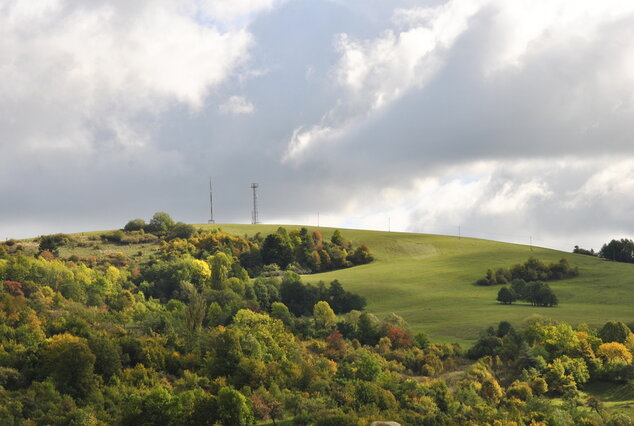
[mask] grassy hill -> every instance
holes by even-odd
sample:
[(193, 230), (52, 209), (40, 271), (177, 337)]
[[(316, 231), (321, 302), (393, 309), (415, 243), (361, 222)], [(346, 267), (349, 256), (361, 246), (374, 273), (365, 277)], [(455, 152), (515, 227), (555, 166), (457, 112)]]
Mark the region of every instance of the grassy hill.
[[(634, 265), (604, 261), (597, 258), (547, 249), (478, 239), (422, 234), (355, 230), (342, 230), (344, 236), (355, 244), (366, 243), (378, 259), (370, 264), (347, 269), (306, 276), (304, 280), (310, 282), (340, 280), (346, 289), (359, 293), (368, 299), (367, 310), (381, 316), (393, 312), (403, 316), (416, 331), (425, 331), (436, 341), (467, 343), (477, 338), (480, 331), (503, 320), (518, 324), (531, 315), (537, 314), (576, 324), (584, 322), (598, 327), (610, 319), (634, 321)], [(531, 255), (545, 261), (556, 261), (565, 256), (573, 266), (579, 266), (580, 276), (573, 279), (551, 282), (550, 286), (558, 296), (561, 305), (553, 308), (535, 307), (523, 304), (501, 305), (495, 301), (500, 286), (480, 287), (471, 284), (483, 276), (488, 268), (507, 267), (523, 262)], [(227, 232), (239, 234), (267, 233), (274, 232), (279, 225), (217, 225)], [(334, 229), (321, 227), (320, 231), (328, 238)], [(296, 226), (285, 225), (289, 230)]]
[[(538, 314), (576, 324), (583, 322), (598, 327), (611, 318), (627, 322), (634, 321), (634, 265), (604, 261), (593, 257), (540, 248), (478, 239), (421, 234), (356, 230), (344, 229), (343, 236), (356, 244), (366, 243), (377, 259), (370, 264), (347, 269), (306, 276), (304, 280), (310, 282), (340, 280), (346, 289), (356, 292), (367, 298), (367, 310), (381, 316), (393, 312), (403, 316), (415, 331), (426, 331), (434, 341), (469, 343), (474, 340), (482, 330), (503, 320), (518, 324), (531, 315)], [(549, 283), (561, 302), (556, 308), (533, 307), (525, 304), (501, 305), (495, 301), (499, 286), (479, 287), (471, 283), (483, 276), (488, 268), (508, 267), (527, 260), (531, 255), (545, 261), (556, 261), (566, 256), (572, 266), (579, 266), (580, 277)], [(120, 246), (98, 242), (90, 247), (79, 247), (72, 250), (82, 255), (122, 251), (142, 259), (156, 244)], [(279, 225), (264, 225), (207, 224), (195, 226), (207, 229), (220, 227), (223, 231), (239, 235), (274, 232)], [(335, 228), (320, 227), (324, 237), (329, 238)], [(99, 232), (81, 234), (84, 238), (98, 239)], [(293, 225), (281, 225), (290, 230), (298, 227)], [(62, 249), (62, 255), (70, 255), (68, 251)]]

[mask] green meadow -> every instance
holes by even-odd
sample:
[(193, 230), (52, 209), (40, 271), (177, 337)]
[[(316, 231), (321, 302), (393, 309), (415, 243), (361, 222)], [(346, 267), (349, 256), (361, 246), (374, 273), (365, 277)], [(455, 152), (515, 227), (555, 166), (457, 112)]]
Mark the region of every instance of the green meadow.
[[(584, 323), (599, 326), (611, 319), (629, 322), (634, 321), (634, 265), (610, 262), (593, 257), (554, 250), (471, 238), (421, 234), (341, 229), (343, 236), (356, 244), (366, 243), (377, 259), (371, 264), (303, 277), (308, 282), (340, 280), (346, 289), (359, 293), (368, 299), (367, 310), (380, 316), (393, 312), (404, 317), (415, 331), (425, 331), (434, 341), (469, 343), (475, 340), (483, 329), (504, 320), (518, 326), (530, 315), (541, 315), (575, 324)], [(548, 283), (558, 297), (560, 304), (556, 307), (535, 307), (525, 304), (501, 305), (495, 301), (500, 286), (478, 287), (472, 283), (483, 276), (488, 268), (508, 267), (527, 260), (531, 255), (545, 261), (557, 261), (563, 257), (567, 258), (571, 265), (579, 267), (580, 275), (576, 278)], [(267, 234), (275, 231), (279, 225), (199, 225), (204, 228), (215, 226), (227, 232), (243, 235), (259, 232)], [(310, 231), (318, 229), (328, 238), (335, 228), (322, 228), (309, 227)], [(298, 226), (282, 225), (290, 230)]]

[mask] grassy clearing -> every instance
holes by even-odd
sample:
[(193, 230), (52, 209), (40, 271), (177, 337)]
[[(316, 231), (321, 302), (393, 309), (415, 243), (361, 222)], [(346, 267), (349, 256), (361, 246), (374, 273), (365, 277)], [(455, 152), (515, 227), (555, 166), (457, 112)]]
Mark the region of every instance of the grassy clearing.
[(588, 394), (594, 396), (602, 402), (605, 409), (613, 414), (620, 412), (634, 418), (634, 384), (624, 384), (620, 385), (612, 383), (602, 382), (597, 382), (589, 385), (585, 386), (584, 391)]

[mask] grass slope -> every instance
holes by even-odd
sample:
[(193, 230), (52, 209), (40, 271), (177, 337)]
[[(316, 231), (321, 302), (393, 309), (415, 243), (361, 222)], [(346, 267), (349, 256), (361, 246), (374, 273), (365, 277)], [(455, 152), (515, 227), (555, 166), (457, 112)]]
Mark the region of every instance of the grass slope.
[(602, 402), (605, 409), (614, 414), (619, 412), (627, 415), (631, 417), (634, 416), (634, 384), (620, 384), (601, 382), (592, 383), (584, 387), (584, 392), (597, 398)]
[[(353, 230), (345, 229), (341, 233), (355, 244), (366, 243), (378, 259), (370, 264), (352, 268), (307, 276), (303, 279), (309, 282), (340, 280), (346, 289), (357, 292), (368, 299), (367, 310), (381, 316), (393, 312), (403, 316), (415, 331), (424, 330), (433, 340), (466, 343), (473, 341), (484, 328), (504, 320), (518, 325), (528, 316), (537, 314), (576, 324), (584, 322), (597, 327), (611, 319), (628, 322), (633, 320), (634, 304), (634, 265), (608, 262), (592, 257), (553, 250), (526, 246), (478, 239), (422, 234)], [(478, 287), (471, 284), (483, 276), (488, 268), (508, 267), (526, 260), (530, 255), (546, 261), (556, 261), (564, 257), (580, 269), (580, 276), (574, 279), (551, 282), (551, 286), (559, 298), (560, 306), (553, 308), (534, 307), (522, 304), (500, 305), (495, 300), (499, 287)], [(270, 233), (275, 231), (279, 225), (217, 225), (224, 231), (237, 234)], [(321, 231), (327, 239), (334, 229), (321, 227)], [(297, 226), (283, 225), (289, 230)]]

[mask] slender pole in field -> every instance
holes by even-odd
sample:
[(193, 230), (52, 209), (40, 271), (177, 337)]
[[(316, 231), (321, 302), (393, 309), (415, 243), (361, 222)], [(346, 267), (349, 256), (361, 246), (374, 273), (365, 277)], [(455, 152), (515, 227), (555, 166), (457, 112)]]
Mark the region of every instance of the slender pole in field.
[(207, 222), (211, 224), (215, 223), (214, 217), (213, 214), (213, 203), (212, 188), (211, 177), (209, 180), (209, 187), (210, 207), (210, 218)]
[(252, 182), (251, 187), (253, 191), (253, 205), (252, 220), (252, 224), (259, 224), (258, 220), (257, 199), (257, 193), (258, 183), (253, 183)]

